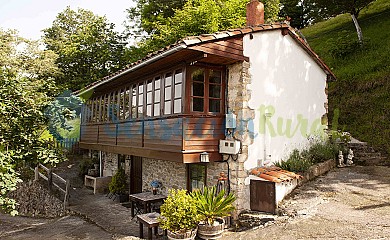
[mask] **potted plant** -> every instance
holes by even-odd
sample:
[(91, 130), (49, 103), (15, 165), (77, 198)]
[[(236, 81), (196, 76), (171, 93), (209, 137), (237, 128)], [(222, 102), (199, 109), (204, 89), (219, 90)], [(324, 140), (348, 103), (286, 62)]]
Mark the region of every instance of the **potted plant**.
[(186, 193), (186, 190), (179, 190), (171, 189), (166, 200), (164, 202), (160, 207), (161, 215), (159, 219), (161, 227), (167, 230), (168, 239), (195, 239), (199, 217), (197, 213), (196, 202), (191, 196)]
[(225, 190), (222, 190), (218, 193), (215, 186), (213, 187), (206, 187), (202, 190), (196, 190), (190, 194), (196, 202), (197, 211), (200, 216), (200, 222), (198, 226), (198, 237), (205, 239), (216, 239), (221, 237), (225, 226), (224, 222), (223, 217), (230, 215), (230, 212), (234, 210), (234, 206), (231, 204), (237, 199), (232, 193), (226, 194)]
[(124, 202), (128, 201), (128, 196), (126, 193), (126, 180), (127, 178), (125, 172), (123, 168), (119, 168), (118, 170), (112, 178), (112, 179), (109, 185), (109, 191), (113, 194), (117, 195), (119, 198), (119, 202)]
[(157, 180), (153, 180), (150, 184), (151, 188), (152, 186), (152, 191), (155, 196), (157, 193), (158, 188), (162, 187), (162, 183), (161, 182)]

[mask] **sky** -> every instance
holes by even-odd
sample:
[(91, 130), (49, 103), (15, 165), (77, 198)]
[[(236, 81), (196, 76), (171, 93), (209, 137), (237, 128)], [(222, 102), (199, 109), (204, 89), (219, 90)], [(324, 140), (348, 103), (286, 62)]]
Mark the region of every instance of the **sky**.
[(0, 28), (4, 29), (14, 29), (18, 30), (20, 36), (31, 39), (37, 40), (43, 35), (42, 30), (51, 26), (58, 13), (62, 12), (68, 5), (74, 10), (81, 8), (87, 9), (98, 15), (102, 16), (105, 15), (109, 21), (115, 24), (117, 31), (122, 31), (124, 28), (122, 24), (126, 17), (125, 10), (136, 4), (131, 0), (60, 0), (0, 0)]

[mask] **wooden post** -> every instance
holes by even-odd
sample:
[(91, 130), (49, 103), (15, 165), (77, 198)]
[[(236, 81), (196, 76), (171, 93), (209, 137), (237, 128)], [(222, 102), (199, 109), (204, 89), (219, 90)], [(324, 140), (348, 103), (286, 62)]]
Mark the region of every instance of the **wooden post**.
[(70, 181), (68, 178), (66, 181), (65, 195), (64, 198), (64, 208), (65, 210), (68, 205), (69, 207), (69, 201), (70, 185)]
[(52, 187), (52, 170), (51, 167), (48, 171), (48, 188), (51, 193)]
[(35, 168), (34, 172), (35, 174), (34, 181), (38, 181), (39, 179), (39, 169), (38, 164)]

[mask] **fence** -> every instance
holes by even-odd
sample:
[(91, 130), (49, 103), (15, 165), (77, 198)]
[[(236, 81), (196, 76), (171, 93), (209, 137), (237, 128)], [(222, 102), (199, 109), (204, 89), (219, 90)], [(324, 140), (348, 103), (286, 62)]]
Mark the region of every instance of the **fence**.
[(71, 153), (78, 153), (80, 152), (79, 143), (79, 139), (77, 138), (65, 138), (61, 140), (58, 140), (54, 138), (50, 140), (50, 144), (54, 145), (53, 146), (61, 148), (66, 149)]
[[(61, 177), (53, 172), (51, 168), (50, 169), (39, 163), (35, 168), (35, 181), (38, 181), (40, 177), (46, 181), (47, 181), (49, 191), (52, 191), (53, 186), (57, 189), (64, 194), (64, 198), (63, 202), (65, 210), (69, 203), (70, 185), (70, 180), (66, 180)], [(39, 171), (40, 168), (46, 171), (47, 175), (43, 174)], [(60, 184), (64, 185), (64, 188), (58, 185)], [(56, 181), (57, 182), (59, 183), (57, 185)]]

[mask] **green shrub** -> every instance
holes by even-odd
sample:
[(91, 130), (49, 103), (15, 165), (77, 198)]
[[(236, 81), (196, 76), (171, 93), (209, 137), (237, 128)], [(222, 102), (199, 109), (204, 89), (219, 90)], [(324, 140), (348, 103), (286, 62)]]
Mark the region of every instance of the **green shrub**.
[(126, 181), (127, 177), (126, 176), (125, 171), (123, 168), (119, 168), (118, 170), (112, 178), (112, 179), (109, 185), (109, 191), (112, 193), (121, 194), (125, 194), (127, 188), (126, 185)]
[(307, 150), (303, 150), (301, 154), (303, 158), (307, 159), (308, 160), (313, 163), (317, 163), (325, 161), (330, 159), (334, 159), (337, 155), (340, 148), (338, 145), (330, 142), (329, 141), (321, 142), (318, 141), (310, 145), (309, 149)]
[(200, 218), (198, 214), (196, 205), (197, 201), (187, 194), (186, 190), (179, 190), (171, 189), (167, 198), (161, 206), (160, 208), (162, 217), (159, 220), (163, 229), (166, 229), (172, 232), (181, 233), (191, 230), (196, 228)]
[(79, 166), (79, 176), (83, 177), (88, 174), (88, 170), (92, 168), (93, 168), (93, 164), (94, 164), (93, 160), (90, 158), (84, 158), (80, 161)]
[(275, 165), (283, 169), (294, 172), (305, 172), (309, 167), (313, 165), (311, 161), (307, 159), (304, 159), (298, 149), (294, 149), (287, 160), (285, 161), (281, 161), (276, 163)]

